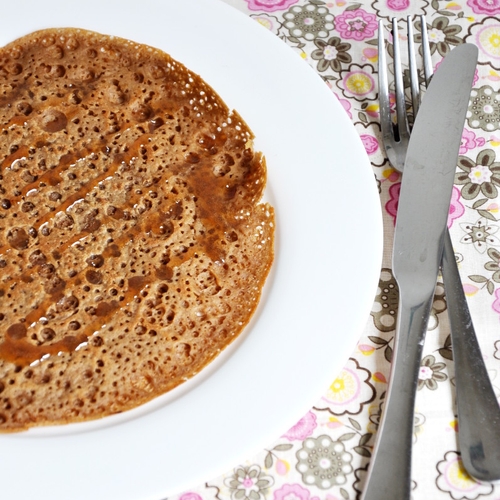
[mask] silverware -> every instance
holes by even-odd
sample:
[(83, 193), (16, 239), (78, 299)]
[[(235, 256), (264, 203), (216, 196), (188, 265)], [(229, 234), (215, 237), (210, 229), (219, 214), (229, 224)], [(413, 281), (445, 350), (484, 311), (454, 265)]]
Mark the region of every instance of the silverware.
[(430, 83), (416, 119), (408, 146), (400, 195), (395, 232), (393, 258), (393, 272), (399, 287), (399, 312), (389, 384), (382, 416), (362, 498), (366, 500), (402, 500), (410, 498), (411, 484), (411, 455), (414, 415), (414, 405), (423, 346), (443, 249), (447, 218), (458, 155), (477, 57), (477, 48), (469, 44), (464, 44), (451, 51), (443, 61)]
[(455, 380), (458, 418), (458, 442), (464, 467), (471, 476), (481, 481), (500, 481), (500, 408), (489, 377), (475, 333), (468, 307), (460, 307), (466, 300), (459, 274), (450, 238), (446, 237), (442, 263), (442, 270), (449, 313), (453, 354), (455, 366)]
[[(459, 444), (463, 464), (470, 475), (479, 480), (488, 481), (500, 480), (500, 408), (487, 372), (477, 339), (461, 281), (449, 232), (446, 230), (442, 266), (441, 266), (447, 302), (455, 367), (455, 380), (457, 403)], [(398, 127), (404, 129), (399, 133), (403, 140), (395, 141), (390, 114), (381, 115), (381, 124), (383, 132), (383, 138), (389, 160), (395, 169), (402, 172), (409, 136), (408, 124), (398, 115)], [(420, 102), (419, 84), (413, 39), (412, 19), (408, 17), (408, 48), (409, 68), (413, 115), (417, 115)], [(396, 104), (400, 112), (406, 116), (402, 74), (399, 52), (397, 21), (392, 19), (394, 46), (394, 67), (396, 90)], [(432, 75), (432, 65), (424, 15), (420, 16), (422, 35), (422, 47), (425, 82), (429, 82)], [(381, 68), (379, 74), (386, 73), (386, 65), (381, 59), (386, 57), (381, 26), (379, 26), (379, 59)], [(380, 100), (388, 102), (388, 90), (386, 85), (380, 85)]]

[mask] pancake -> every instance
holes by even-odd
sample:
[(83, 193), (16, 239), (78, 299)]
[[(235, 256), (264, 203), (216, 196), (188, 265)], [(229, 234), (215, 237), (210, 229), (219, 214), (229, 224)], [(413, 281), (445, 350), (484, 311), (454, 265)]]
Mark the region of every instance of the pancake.
[(264, 156), (252, 148), (253, 133), (236, 111), (231, 111), (213, 89), (198, 76), (160, 50), (123, 39), (70, 28), (39, 31), (19, 39), (0, 50), (0, 432), (12, 432), (43, 425), (63, 424), (100, 418), (134, 408), (178, 386), (200, 371), (242, 332), (256, 309), (273, 260), (274, 208), (261, 200), (267, 177)]

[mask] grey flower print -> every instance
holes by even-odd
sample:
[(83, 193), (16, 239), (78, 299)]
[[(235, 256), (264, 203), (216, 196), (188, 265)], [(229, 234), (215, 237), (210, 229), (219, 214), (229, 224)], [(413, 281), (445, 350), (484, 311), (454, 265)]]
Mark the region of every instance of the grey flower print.
[(326, 38), (334, 27), (333, 21), (334, 17), (326, 7), (312, 4), (306, 4), (302, 6), (297, 5), (292, 7), (283, 15), (284, 19), (284, 25), (288, 30), (291, 36), (298, 38), (302, 38), (311, 41), (318, 37), (321, 38)]
[(493, 131), (500, 128), (500, 94), (487, 84), (477, 89), (472, 89), (467, 115), (467, 122), (470, 127), (476, 129), (481, 129), (487, 131)]
[(472, 244), (479, 253), (483, 254), (492, 246), (500, 247), (500, 241), (495, 235), (498, 231), (499, 227), (484, 219), (480, 219), (474, 224), (468, 222), (460, 223), (460, 226), (466, 234), (460, 240), (461, 243)]
[[(453, 48), (450, 46), (456, 46), (464, 42), (463, 40), (456, 35), (462, 31), (462, 27), (458, 25), (450, 25), (450, 21), (447, 17), (441, 16), (433, 20), (432, 25), (427, 24), (427, 28), (430, 48), (432, 54), (437, 51), (442, 57), (446, 56), (447, 54)], [(414, 24), (419, 31), (415, 36), (415, 41), (420, 44), (422, 40), (420, 29), (420, 21), (418, 21)]]
[(345, 450), (344, 444), (340, 441), (334, 441), (327, 435), (322, 435), (317, 438), (309, 438), (304, 441), (303, 446), (296, 454), (298, 461), (296, 467), (301, 474), (305, 484), (318, 486), (317, 487), (325, 490), (337, 485), (341, 485), (347, 482), (347, 476), (353, 469), (351, 464), (353, 456)]
[(455, 184), (462, 186), (461, 191), (462, 197), (466, 200), (472, 200), (481, 193), (481, 194), (490, 199), (496, 198), (498, 194), (497, 186), (500, 186), (500, 162), (495, 161), (496, 158), (495, 151), (491, 149), (485, 149), (479, 153), (475, 162), (466, 156), (459, 156), (458, 163), (458, 168), (462, 171), (455, 174)]
[(426, 387), (432, 390), (436, 390), (438, 387), (438, 383), (447, 380), (448, 376), (441, 371), (446, 367), (446, 363), (440, 362), (436, 363), (436, 358), (432, 355), (428, 355), (422, 359), (418, 383), (418, 391)]
[(260, 466), (255, 464), (249, 467), (240, 466), (235, 469), (233, 475), (225, 479), (224, 483), (230, 490), (232, 500), (264, 500), (265, 496), (265, 490), (274, 484), (273, 478), (262, 473)]
[(351, 55), (347, 52), (351, 48), (351, 44), (343, 42), (337, 37), (332, 37), (327, 41), (320, 39), (316, 39), (314, 43), (318, 49), (311, 53), (311, 58), (318, 61), (317, 69), (319, 72), (323, 72), (330, 68), (336, 72), (340, 72), (342, 68), (342, 63), (349, 64), (352, 60)]

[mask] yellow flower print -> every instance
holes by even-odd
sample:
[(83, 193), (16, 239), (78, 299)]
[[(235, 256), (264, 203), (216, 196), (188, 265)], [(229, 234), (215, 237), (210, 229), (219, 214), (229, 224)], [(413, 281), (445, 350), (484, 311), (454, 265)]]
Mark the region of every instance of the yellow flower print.
[(341, 78), (336, 83), (341, 89), (346, 98), (353, 98), (359, 101), (370, 100), (374, 100), (376, 97), (376, 92), (375, 77), (373, 67), (367, 64), (363, 66), (353, 64), (348, 69), (341, 71)]
[(358, 393), (358, 382), (353, 373), (344, 369), (330, 387), (326, 396), (330, 401), (337, 403), (344, 403), (348, 401)]
[[(479, 55), (478, 62), (481, 64), (487, 64), (491, 66), (496, 70), (500, 70), (500, 28), (497, 18), (489, 17), (485, 17), (481, 23), (472, 24), (469, 29), (469, 34), (465, 36), (463, 41), (476, 44), (479, 50)], [(480, 0), (482, 5), (487, 5), (486, 1)]]
[(338, 416), (347, 413), (354, 415), (360, 413), (364, 404), (370, 403), (374, 399), (375, 393), (373, 385), (370, 383), (371, 373), (367, 370), (361, 367), (355, 359), (351, 358), (335, 380), (333, 382), (321, 401), (317, 403), (316, 409), (321, 410), (327, 409)]
[(360, 72), (350, 73), (346, 79), (346, 88), (354, 94), (361, 96), (367, 94), (373, 87), (373, 81), (367, 74)]
[(463, 465), (459, 454), (454, 451), (450, 451), (445, 454), (444, 459), (438, 463), (437, 468), (440, 474), (437, 479), (436, 484), (441, 491), (448, 492), (453, 500), (476, 500), (478, 497), (492, 493), (494, 487), (490, 484), (482, 484), (475, 481), (466, 471)]
[(482, 47), (484, 51), (488, 53), (494, 57), (500, 57), (500, 28), (492, 26), (480, 32), (479, 40)]
[(448, 480), (457, 488), (461, 490), (465, 490), (469, 489), (475, 485), (473, 480), (463, 467), (458, 460), (450, 465), (448, 472)]

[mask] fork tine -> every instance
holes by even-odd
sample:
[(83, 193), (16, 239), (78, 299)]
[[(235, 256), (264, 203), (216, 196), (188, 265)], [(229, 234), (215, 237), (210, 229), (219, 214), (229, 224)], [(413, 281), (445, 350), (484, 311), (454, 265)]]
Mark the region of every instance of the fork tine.
[(399, 139), (409, 139), (409, 130), (406, 112), (405, 97), (403, 79), (398, 33), (397, 18), (392, 19), (393, 42), (394, 60), (393, 59), (394, 69), (394, 77), (396, 101), (397, 127)]
[(413, 119), (414, 121), (418, 111), (420, 100), (420, 86), (419, 82), (415, 52), (413, 30), (411, 16), (407, 16), (408, 47), (409, 67), (410, 79), (411, 93), (412, 97)]
[(393, 133), (391, 117), (387, 68), (386, 50), (383, 29), (383, 23), (380, 19), (379, 23), (378, 34), (378, 74), (379, 96), (379, 103), (380, 121), (383, 139), (384, 143), (389, 144)]
[(431, 58), (430, 48), (427, 30), (427, 26), (425, 16), (421, 14), (420, 18), (421, 24), (422, 44), (422, 48), (424, 69), (425, 79), (426, 85), (428, 85), (433, 74), (433, 70)]

